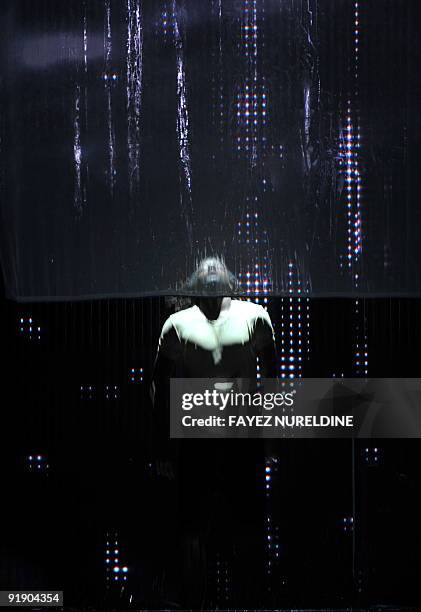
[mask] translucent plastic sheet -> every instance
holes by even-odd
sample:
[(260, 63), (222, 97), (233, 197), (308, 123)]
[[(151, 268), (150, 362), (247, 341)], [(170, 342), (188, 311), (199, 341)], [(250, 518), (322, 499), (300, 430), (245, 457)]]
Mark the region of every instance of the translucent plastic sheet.
[(222, 256), (245, 294), (368, 295), (421, 293), (420, 188), (420, 4), (419, 0), (89, 0), (77, 2), (10, 0), (1, 3), (2, 40), (1, 45), (1, 253), (7, 293), (12, 298), (24, 300), (183, 293), (183, 283), (204, 255)]

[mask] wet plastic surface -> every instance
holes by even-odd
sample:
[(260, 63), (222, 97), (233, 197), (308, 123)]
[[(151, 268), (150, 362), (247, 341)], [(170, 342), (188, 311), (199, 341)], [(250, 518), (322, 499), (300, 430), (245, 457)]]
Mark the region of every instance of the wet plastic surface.
[(204, 255), (220, 255), (239, 280), (242, 294), (277, 295), (421, 295), (419, 228), (421, 224), (419, 160), (421, 74), (420, 4), (417, 0), (364, 2), (347, 0), (156, 0), (114, 0), (75, 2), (12, 0), (2, 3), (1, 187), (2, 259), (8, 297), (25, 300), (183, 293), (183, 283)]

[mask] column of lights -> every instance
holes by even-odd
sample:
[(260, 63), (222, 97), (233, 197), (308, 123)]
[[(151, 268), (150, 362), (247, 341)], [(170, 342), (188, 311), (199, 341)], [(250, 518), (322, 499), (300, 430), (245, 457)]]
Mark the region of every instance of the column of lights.
[[(361, 136), (360, 131), (359, 120), (356, 123), (356, 135), (348, 131), (347, 142), (354, 145), (354, 151), (347, 149), (347, 154), (352, 153), (346, 157), (354, 162), (354, 176), (353, 183), (355, 195), (355, 207), (353, 219), (353, 227), (349, 227), (353, 240), (353, 257), (355, 262), (358, 261), (362, 252), (362, 229), (361, 196), (362, 184), (360, 167), (359, 166), (359, 152)], [(357, 321), (356, 326), (356, 334), (355, 367), (357, 375), (368, 375), (368, 344), (365, 314), (363, 310), (360, 311), (360, 305), (359, 300), (355, 300), (355, 313)], [(354, 95), (358, 110), (358, 100), (359, 54), (360, 32), (360, 13), (359, 0), (354, 1), (354, 76), (355, 88)], [(348, 125), (352, 128), (351, 121), (351, 109), (349, 100), (348, 113)], [(359, 277), (358, 272), (354, 272), (354, 281), (356, 288), (358, 285)], [(352, 179), (352, 175), (346, 177)], [(350, 186), (349, 180), (347, 185)]]
[(222, 144), (224, 140), (224, 80), (223, 76), (224, 72), (224, 66), (222, 48), (222, 0), (218, 0), (218, 9), (219, 31), (219, 56), (218, 60), (219, 70), (219, 122), (220, 140)]
[(162, 33), (166, 42), (170, 34), (174, 34), (174, 26), (175, 18), (174, 7), (172, 2), (164, 1), (160, 15), (160, 16), (156, 23), (157, 31)]
[(107, 533), (106, 537), (105, 558), (105, 567), (107, 588), (117, 583), (119, 587), (127, 581), (128, 570), (129, 571), (127, 566), (121, 562), (120, 555), (117, 532), (111, 534)]
[[(241, 49), (247, 62), (249, 72), (243, 86), (243, 90), (237, 93), (236, 105), (238, 130), (237, 139), (237, 152), (251, 154), (254, 161), (257, 157), (258, 149), (262, 150), (266, 144), (265, 131), (268, 99), (264, 75), (259, 79), (258, 61), (259, 33), (257, 7), (257, 0), (244, 0), (243, 7), (243, 19), (241, 27)], [(271, 288), (269, 257), (265, 256), (262, 264), (260, 258), (256, 261), (256, 256), (248, 256), (249, 266), (245, 273), (239, 275), (240, 282), (247, 294), (254, 294), (254, 301), (258, 302), (262, 300), (265, 307), (268, 302), (267, 296)], [(267, 573), (269, 578), (272, 572), (274, 559), (279, 557), (278, 531), (274, 528), (271, 512), (271, 495), (272, 479), (277, 467), (276, 461), (268, 458), (265, 463), (264, 474), (264, 482), (266, 498), (266, 537), (267, 559)], [(238, 234), (240, 239), (248, 248), (249, 252), (260, 243), (264, 243), (266, 254), (268, 246), (266, 232), (264, 232), (263, 240), (259, 240), (260, 236), (259, 227), (259, 216), (256, 210), (257, 195), (253, 202), (249, 203), (244, 225), (239, 221)], [(260, 378), (260, 367), (257, 361), (257, 378)], [(263, 11), (265, 6), (262, 0), (258, 6)], [(265, 180), (262, 188), (265, 192)]]
[(342, 139), (339, 145), (340, 151), (340, 164), (344, 169), (346, 188), (347, 251), (346, 256), (346, 267), (353, 272), (354, 285), (358, 288), (359, 274), (356, 265), (360, 260), (363, 247), (361, 198), (362, 194), (362, 177), (359, 153), (361, 137), (358, 115), (358, 87), (359, 65), (360, 21), (359, 1), (354, 2), (353, 27), (353, 49), (354, 53), (353, 62), (354, 98), (357, 113), (353, 112), (351, 99), (347, 99), (347, 107), (346, 124)]
[[(290, 297), (288, 298), (283, 298), (281, 302), (281, 361), (280, 368), (281, 378), (301, 378), (302, 374), (304, 358), (308, 356), (310, 349), (310, 323), (309, 298), (300, 297), (296, 298)], [(289, 261), (288, 268), (288, 293), (302, 293), (300, 280), (293, 263)]]
[(266, 244), (267, 240), (264, 232), (263, 240), (259, 238), (260, 231), (259, 222), (259, 216), (258, 212), (247, 212), (245, 222), (239, 221), (237, 231), (239, 242), (247, 247), (251, 264), (245, 271), (238, 274), (240, 284), (247, 294), (252, 294), (258, 296), (255, 301), (260, 302), (260, 296), (264, 304), (267, 304), (267, 297), (271, 288), (271, 281), (269, 277), (269, 261), (267, 256), (263, 256), (263, 261), (256, 261), (256, 258), (252, 254), (261, 243)]
[[(238, 130), (237, 137), (237, 151), (252, 153), (256, 159), (258, 148), (264, 147), (266, 143), (266, 137), (264, 133), (266, 122), (268, 95), (264, 76), (259, 76), (258, 63), (258, 51), (263, 32), (258, 26), (258, 19), (257, 0), (244, 0), (242, 16), (240, 23), (240, 38), (238, 46), (246, 61), (248, 73), (245, 79), (242, 89), (237, 93), (236, 108)], [(262, 18), (264, 13), (264, 2), (259, 2), (259, 9)]]
[[(238, 276), (240, 284), (247, 294), (253, 295), (253, 297), (248, 297), (246, 301), (252, 301), (256, 303), (261, 303), (267, 310), (268, 296), (272, 283), (269, 277), (269, 260), (267, 256), (263, 256), (263, 263), (256, 262), (256, 258), (250, 251), (251, 245), (258, 245), (260, 242), (258, 237), (259, 231), (258, 216), (257, 212), (253, 213), (247, 212), (244, 226), (238, 221), (238, 231), (239, 241), (244, 243), (248, 247), (247, 260), (252, 263), (246, 270), (246, 272), (239, 272)], [(256, 378), (260, 380), (261, 376), (259, 358), (256, 358)], [(264, 240), (261, 242), (268, 242)]]
[[(362, 234), (361, 211), (361, 173), (359, 167), (359, 157), (357, 153), (355, 156), (355, 171), (356, 193), (356, 208), (354, 216), (354, 226), (353, 230), (354, 238), (354, 253), (359, 255), (362, 251)], [(357, 105), (357, 112), (359, 112), (358, 103), (358, 89), (359, 51), (360, 24), (359, 17), (359, 2), (356, 0), (354, 7), (354, 57), (355, 61), (354, 65), (355, 91), (355, 98)], [(357, 130), (356, 139), (356, 149), (360, 149), (360, 141), (361, 137), (359, 121), (357, 121), (356, 130)], [(351, 110), (349, 105), (348, 110), (349, 117)]]
[(368, 375), (368, 340), (366, 328), (366, 319), (364, 309), (360, 309), (360, 300), (356, 298), (354, 308), (355, 308), (354, 312), (356, 320), (355, 327), (356, 336), (354, 362), (355, 372), (358, 376), (363, 375)]
[[(253, 162), (257, 159), (258, 151), (262, 150), (266, 143), (265, 130), (267, 110), (267, 93), (265, 79), (261, 72), (258, 62), (260, 55), (259, 50), (262, 44), (263, 29), (259, 28), (258, 22), (264, 19), (264, 1), (250, 0), (243, 0), (240, 18), (240, 35), (238, 45), (239, 52), (245, 61), (246, 73), (242, 87), (237, 93), (236, 105), (237, 125), (237, 152), (251, 154)], [(240, 284), (247, 294), (255, 296), (252, 301), (267, 303), (272, 284), (270, 278), (270, 266), (266, 231), (259, 229), (258, 195), (254, 195), (253, 199), (248, 196), (245, 220), (238, 222), (238, 232), (239, 242), (246, 246), (246, 259), (248, 263), (247, 268), (239, 274)], [(265, 254), (261, 257), (258, 252), (262, 247)]]
[[(343, 155), (343, 164), (345, 167), (347, 222), (347, 265), (350, 270), (355, 263), (359, 261), (362, 250), (362, 226), (361, 203), (361, 173), (359, 165), (360, 131), (358, 126), (355, 128), (353, 124), (351, 108), (349, 99), (347, 113), (347, 121), (345, 133), (345, 142), (340, 145)], [(358, 272), (354, 272), (354, 279), (355, 284), (357, 287), (359, 278)]]
[[(277, 460), (272, 458), (267, 458), (265, 462), (264, 475), (264, 479), (266, 503), (266, 531), (265, 535), (266, 541), (266, 573), (269, 579), (272, 576), (274, 568), (279, 562), (279, 526), (274, 523), (272, 514), (271, 499), (273, 480), (278, 470)], [(271, 590), (271, 584), (269, 580), (268, 589)]]
[(223, 122), (224, 112), (223, 79), (222, 37), (222, 0), (211, 0), (211, 4), (212, 18), (217, 17), (219, 25), (218, 32), (218, 48), (216, 52), (215, 45), (211, 44), (211, 51), (213, 62), (216, 67), (212, 72), (212, 123), (214, 127), (218, 126), (221, 144), (224, 140), (223, 136), (224, 126)]
[(31, 340), (34, 339), (41, 340), (41, 327), (36, 324), (33, 318), (30, 316), (28, 317), (19, 317), (19, 331), (20, 335), (25, 336)]
[(216, 565), (216, 597), (218, 605), (226, 605), (228, 601), (229, 597), (229, 582), (228, 564), (227, 560), (222, 560), (219, 552), (216, 553), (217, 558)]
[[(266, 125), (267, 103), (267, 94), (263, 76), (261, 85), (254, 84), (250, 79), (246, 79), (245, 87), (243, 92), (238, 92), (236, 105), (237, 123), (240, 128), (237, 135), (237, 152), (246, 151), (248, 152), (257, 150), (259, 143), (259, 134)], [(261, 144), (265, 144), (266, 138), (263, 134)]]
[[(356, 258), (360, 256), (362, 252), (362, 229), (361, 206), (361, 174), (359, 166), (359, 158), (360, 138), (361, 138), (359, 121), (357, 121), (356, 128), (357, 132), (354, 138), (356, 152), (354, 156), (354, 180), (356, 193), (355, 198), (356, 203), (353, 222), (354, 256)], [(358, 91), (359, 51), (360, 25), (359, 12), (359, 1), (356, 0), (354, 4), (354, 60), (355, 98), (357, 106), (357, 112), (359, 111), (358, 106)], [(355, 283), (358, 284), (358, 273), (355, 276)], [(348, 108), (348, 115), (350, 118), (350, 105)]]

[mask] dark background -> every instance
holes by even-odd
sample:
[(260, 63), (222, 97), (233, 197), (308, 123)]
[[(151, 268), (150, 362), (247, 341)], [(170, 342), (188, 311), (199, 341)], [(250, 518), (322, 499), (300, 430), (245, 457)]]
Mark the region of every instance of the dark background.
[[(161, 298), (46, 304), (18, 304), (1, 300), (3, 370), (1, 469), (1, 589), (64, 589), (66, 606), (85, 607), (209, 607), (331, 607), (389, 605), (421, 605), (418, 579), (421, 566), (420, 486), (419, 440), (280, 440), (276, 449), (277, 463), (266, 464), (262, 447), (255, 440), (231, 440), (219, 447), (212, 441), (185, 441), (176, 482), (158, 478), (151, 462), (149, 381), (160, 327), (173, 308)], [(355, 360), (355, 345), (362, 328), (368, 347), (368, 373), (374, 377), (419, 377), (417, 353), (421, 338), (421, 301), (405, 299), (374, 299), (361, 301), (358, 316), (352, 299), (309, 300), (309, 351), (301, 369), (301, 376), (361, 375)], [(105, 541), (117, 534), (120, 563), (128, 566), (127, 581), (106, 582)], [(291, 301), (272, 298), (267, 305), (276, 330), (282, 322), (287, 326)], [(131, 382), (131, 368), (143, 368), (143, 381)], [(265, 466), (271, 465), (271, 488), (267, 497)], [(41, 454), (40, 469), (27, 458)], [(274, 548), (268, 550), (268, 516)], [(284, 354), (278, 338), (279, 364)], [(296, 336), (296, 318), (291, 327)]]

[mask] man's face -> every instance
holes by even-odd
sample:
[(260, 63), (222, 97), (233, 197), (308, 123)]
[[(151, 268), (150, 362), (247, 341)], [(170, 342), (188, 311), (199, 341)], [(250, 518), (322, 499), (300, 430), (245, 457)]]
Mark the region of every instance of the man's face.
[(226, 268), (218, 259), (210, 259), (204, 261), (201, 265), (198, 272), (198, 280), (200, 285), (210, 288), (220, 286), (229, 286), (229, 276)]

